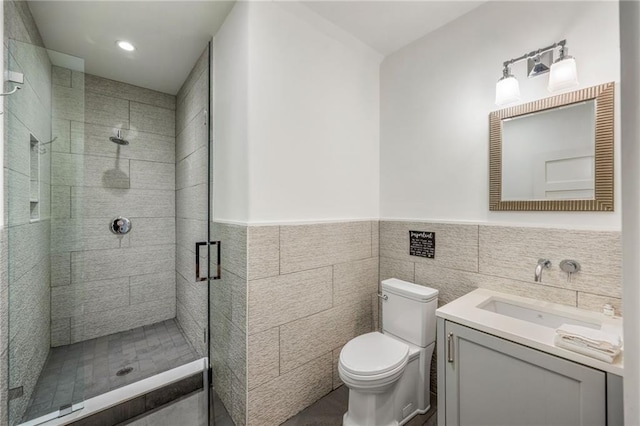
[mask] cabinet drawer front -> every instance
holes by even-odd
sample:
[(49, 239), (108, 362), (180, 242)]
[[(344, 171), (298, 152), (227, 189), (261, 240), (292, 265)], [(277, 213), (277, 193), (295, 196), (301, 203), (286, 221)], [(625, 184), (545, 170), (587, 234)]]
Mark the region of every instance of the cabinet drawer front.
[(546, 425), (562, 426), (579, 425), (606, 425), (606, 374), (600, 371), (447, 321), (445, 329), (446, 335), (453, 334), (451, 362), (445, 362), (446, 385), (446, 425), (489, 425), (493, 426)]

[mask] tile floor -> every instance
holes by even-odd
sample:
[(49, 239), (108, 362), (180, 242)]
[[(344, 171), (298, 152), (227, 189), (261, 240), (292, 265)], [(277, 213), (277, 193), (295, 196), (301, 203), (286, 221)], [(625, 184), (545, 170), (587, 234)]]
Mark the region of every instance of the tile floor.
[[(282, 426), (342, 426), (342, 418), (348, 407), (348, 390), (347, 386), (342, 386), (285, 422)], [(174, 426), (178, 425), (199, 426), (204, 425), (199, 416), (202, 392), (188, 397), (137, 420), (127, 424), (131, 426)], [(431, 403), (432, 408), (424, 415), (414, 417), (405, 426), (435, 426), (437, 422), (437, 415), (436, 398), (432, 394)], [(214, 395), (215, 426), (230, 426), (234, 425), (219, 400)]]
[[(282, 424), (282, 426), (341, 426), (344, 413), (348, 410), (348, 388), (343, 385)], [(431, 408), (426, 414), (414, 417), (404, 426), (435, 426), (437, 423), (437, 414), (436, 397), (432, 394), (431, 403)]]
[[(74, 344), (51, 349), (24, 417), (24, 421), (30, 420), (59, 409), (62, 405), (87, 399), (195, 360), (198, 358), (175, 321), (171, 319), (166, 321)], [(131, 372), (122, 376), (117, 375), (117, 371), (128, 367), (134, 368)]]

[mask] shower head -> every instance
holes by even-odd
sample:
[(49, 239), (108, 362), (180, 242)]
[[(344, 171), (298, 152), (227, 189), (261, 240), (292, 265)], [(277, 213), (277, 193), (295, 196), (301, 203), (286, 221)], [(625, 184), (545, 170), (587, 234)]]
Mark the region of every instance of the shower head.
[(129, 141), (121, 137), (121, 129), (117, 129), (117, 134), (116, 136), (112, 136), (108, 139), (111, 141), (119, 145), (128, 145), (129, 143)]

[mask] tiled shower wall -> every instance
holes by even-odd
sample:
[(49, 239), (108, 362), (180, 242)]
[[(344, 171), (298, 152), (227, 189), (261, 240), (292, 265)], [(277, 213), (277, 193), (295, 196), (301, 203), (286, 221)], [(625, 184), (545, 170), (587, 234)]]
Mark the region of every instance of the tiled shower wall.
[(212, 239), (221, 241), (221, 279), (211, 281), (210, 329), (211, 333), (210, 343), (213, 374), (213, 387), (237, 426), (246, 425), (247, 382), (247, 339), (246, 335), (247, 303), (247, 239), (248, 227), (241, 225), (214, 222), (210, 225)]
[(306, 407), (340, 385), (337, 373), (337, 360), (342, 346), (355, 336), (377, 329), (378, 253), (378, 221), (364, 221), (301, 225), (271, 226), (250, 226), (248, 230), (248, 425), (277, 425)]
[[(174, 96), (58, 67), (53, 67), (53, 125), (55, 141), (52, 145), (52, 193), (53, 197), (51, 237), (52, 265), (51, 298), (51, 330), (52, 346), (59, 346), (126, 330), (175, 317), (175, 110), (176, 100)], [(124, 236), (116, 236), (109, 231), (109, 221), (118, 216), (128, 217), (132, 223), (132, 231)], [(122, 136), (131, 143), (123, 147), (108, 140), (117, 128), (122, 129)]]
[[(206, 356), (206, 344), (204, 337), (207, 319), (206, 305), (207, 295), (207, 282), (196, 282), (194, 265), (195, 251), (195, 242), (207, 240), (207, 226), (208, 132), (207, 113), (209, 86), (208, 77), (208, 47), (200, 57), (177, 95), (176, 122), (176, 172), (175, 177), (176, 199), (176, 267), (175, 276), (177, 299), (176, 311), (178, 321), (190, 342), (200, 356)], [(202, 276), (206, 276), (206, 248), (205, 246), (201, 260)]]
[[(26, 407), (49, 349), (50, 299), (49, 293), (50, 269), (49, 251), (50, 231), (50, 153), (34, 154), (30, 146), (31, 134), (42, 144), (51, 140), (51, 64), (26, 2), (4, 1), (5, 28), (4, 49), (6, 67), (11, 70), (25, 73), (22, 89), (13, 96), (4, 98), (5, 142), (4, 164), (5, 188), (5, 210), (4, 225), (9, 227), (2, 233), (2, 286), (0, 290), (2, 320), (1, 373), (2, 377), (1, 408), (3, 425), (7, 420), (6, 409), (8, 405), (13, 425), (20, 419)], [(30, 159), (39, 159), (39, 190), (30, 194)], [(23, 396), (14, 399), (7, 405), (7, 389), (23, 386)], [(31, 201), (38, 200), (39, 216), (31, 218)], [(10, 91), (15, 84), (7, 83), (3, 91)], [(11, 246), (11, 257), (7, 251)], [(9, 300), (12, 308), (9, 314)]]

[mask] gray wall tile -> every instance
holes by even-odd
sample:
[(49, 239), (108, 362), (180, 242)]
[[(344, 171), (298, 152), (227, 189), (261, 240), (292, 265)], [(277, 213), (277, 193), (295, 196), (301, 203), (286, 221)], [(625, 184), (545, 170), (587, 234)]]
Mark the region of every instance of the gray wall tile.
[(131, 188), (156, 189), (175, 190), (175, 165), (169, 163), (149, 162), (145, 161), (131, 160)]
[(203, 72), (194, 82), (192, 87), (185, 96), (176, 112), (175, 120), (176, 124), (176, 129), (184, 129), (188, 123), (192, 121), (200, 112), (208, 106), (208, 73)]
[(131, 102), (130, 105), (131, 128), (143, 132), (159, 134), (172, 137), (175, 137), (175, 119), (176, 113), (172, 110), (153, 106), (136, 102)]
[(222, 257), (225, 269), (240, 277), (246, 278), (247, 274), (247, 227), (243, 226), (215, 222), (211, 224), (211, 236), (212, 240), (218, 240), (222, 242), (221, 248), (222, 252)]
[(111, 97), (128, 100), (173, 110), (175, 106), (176, 97), (172, 95), (108, 79), (89, 74), (85, 74), (85, 87), (87, 92), (92, 92)]
[(275, 277), (249, 281), (248, 301), (249, 323), (249, 334), (253, 334), (330, 308), (332, 304), (332, 267), (325, 267), (292, 274), (282, 275)]
[(53, 185), (51, 188), (51, 214), (52, 218), (71, 218), (71, 187), (67, 186), (61, 186)]
[(578, 292), (577, 303), (578, 308), (599, 312), (603, 312), (603, 307), (605, 304), (609, 304), (613, 306), (615, 310), (615, 315), (621, 316), (623, 312), (623, 304), (621, 299), (609, 296), (604, 296), (581, 292)]
[(572, 306), (576, 306), (576, 291), (538, 284), (534, 285), (524, 282), (492, 276), (445, 268), (419, 263), (416, 266), (416, 283), (438, 289), (439, 293), (439, 304), (442, 305), (450, 302), (477, 288), (484, 288), (520, 296)]
[(311, 360), (344, 345), (351, 339), (357, 336), (372, 331), (372, 322), (371, 301), (369, 297), (363, 301), (341, 305), (325, 311), (280, 326), (280, 374), (294, 369)]
[(334, 223), (288, 226), (282, 226), (280, 233), (280, 273), (283, 274), (330, 265), (335, 263), (372, 257), (372, 222), (343, 222), (341, 223)]
[[(72, 118), (68, 118), (73, 121), (89, 123), (104, 126), (111, 128), (129, 129), (130, 124), (129, 121), (130, 114), (129, 101), (117, 98), (101, 95), (91, 92), (84, 93), (85, 98), (84, 113), (84, 119)], [(80, 89), (71, 89), (75, 91)]]
[(71, 148), (73, 153), (111, 157), (111, 158), (132, 159), (147, 161), (154, 161), (174, 164), (175, 154), (175, 138), (167, 136), (141, 132), (137, 130), (122, 130), (122, 137), (130, 142), (130, 145), (122, 146), (109, 141), (109, 137), (115, 134), (113, 127), (71, 122)]
[(188, 156), (177, 162), (176, 167), (176, 189), (180, 189), (201, 184), (206, 184), (208, 174), (207, 147), (202, 147)]
[(130, 244), (133, 247), (138, 247), (154, 245), (165, 245), (174, 244), (176, 240), (176, 226), (175, 219), (170, 216), (165, 218), (132, 218), (132, 228), (129, 234)]
[(55, 85), (71, 88), (71, 77), (72, 73), (70, 69), (57, 66), (53, 65), (52, 68), (52, 83)]
[(103, 279), (118, 278), (129, 276), (133, 270), (138, 274), (149, 274), (164, 271), (175, 271), (175, 246), (171, 246), (160, 246), (138, 247), (104, 250), (95, 250), (80, 252), (73, 252), (71, 257), (72, 267), (72, 283), (79, 283), (85, 281), (94, 281)]
[(69, 120), (79, 122), (83, 122), (85, 117), (85, 103), (84, 90), (82, 89), (54, 85), (52, 91), (52, 112), (53, 118), (64, 120)]
[(51, 237), (52, 241), (51, 248), (53, 253), (88, 250), (121, 248), (130, 246), (130, 235), (117, 236), (110, 232), (109, 227), (112, 218), (92, 219), (86, 219), (52, 219), (51, 228)]
[(175, 300), (176, 296), (176, 281), (175, 272), (171, 271), (142, 275), (129, 276), (130, 294), (130, 304), (133, 305), (156, 300)]
[(56, 138), (55, 141), (51, 143), (50, 147), (52, 152), (63, 152), (67, 153), (70, 152), (71, 128), (71, 122), (68, 120), (58, 119), (56, 118), (52, 120), (52, 139)]
[(113, 159), (104, 157), (72, 154), (54, 152), (52, 156), (52, 184), (60, 186), (77, 186), (111, 188), (123, 188), (125, 189), (130, 187), (130, 171), (129, 160)]
[[(551, 260), (553, 264), (552, 269), (543, 271), (542, 284), (620, 298), (622, 293), (621, 286), (622, 269), (621, 264), (622, 250), (620, 232), (579, 231), (562, 229), (489, 226), (480, 226), (480, 273), (492, 275), (533, 283), (533, 273), (539, 258), (546, 258)], [(559, 269), (559, 262), (564, 259), (575, 259), (583, 266), (580, 272), (572, 275), (571, 281), (567, 281), (567, 274)]]
[(70, 318), (63, 318), (59, 319), (52, 319), (51, 324), (51, 347), (57, 347), (70, 344), (71, 340), (70, 335)]
[(207, 220), (207, 210), (208, 206), (207, 201), (207, 184), (201, 184), (195, 186), (184, 188), (176, 191), (176, 214), (177, 218), (194, 219), (205, 221)]
[(207, 224), (206, 220), (185, 219), (178, 217), (176, 220), (176, 244), (181, 247), (187, 249), (195, 254), (195, 243), (197, 242), (206, 241), (207, 237)]
[[(469, 271), (478, 271), (478, 225), (445, 224), (439, 223), (380, 221), (380, 256), (419, 263), (426, 263), (438, 266)], [(436, 232), (436, 251), (434, 260), (409, 255), (409, 230), (418, 231)]]
[[(141, 303), (136, 305), (134, 310), (128, 307), (119, 308), (83, 316), (81, 320), (76, 323), (78, 330), (75, 336), (72, 336), (72, 342), (90, 339), (166, 320), (175, 317), (175, 300), (158, 300)], [(74, 325), (72, 322), (72, 330)]]
[(263, 385), (249, 391), (248, 408), (248, 425), (252, 426), (275, 425), (281, 423), (331, 391), (332, 387), (332, 354), (330, 352), (310, 362)]
[(48, 56), (47, 50), (42, 47), (20, 42), (13, 40), (9, 40), (9, 49), (12, 55), (15, 60), (23, 70), (28, 70), (24, 76), (25, 81), (32, 86), (41, 103), (48, 112), (51, 108), (51, 95), (52, 79), (51, 70), (52, 66)]
[(279, 376), (279, 327), (274, 328), (249, 336), (248, 343), (248, 388), (252, 389)]
[(389, 258), (380, 256), (380, 282), (390, 278), (396, 278), (410, 282), (415, 282), (415, 265), (413, 262)]
[(248, 228), (248, 277), (250, 280), (279, 275), (280, 263), (280, 253), (279, 249), (280, 241), (280, 227), (276, 226), (253, 226)]
[(11, 226), (29, 223), (31, 217), (30, 214), (30, 177), (20, 173), (9, 170), (8, 175), (8, 181), (7, 185), (8, 189), (8, 194), (7, 198), (8, 202), (8, 207), (7, 211), (8, 223)]
[[(180, 131), (176, 134), (176, 159), (181, 160), (202, 148), (206, 148), (208, 140), (208, 130), (207, 121), (208, 117), (203, 110), (196, 117), (187, 124), (185, 128)], [(178, 112), (181, 110), (178, 107)]]
[(379, 285), (379, 261), (377, 256), (371, 258), (357, 261), (342, 263), (334, 265), (333, 276), (333, 306), (356, 301), (369, 300), (372, 294), (377, 294)]
[(18, 119), (11, 111), (5, 112), (6, 120), (7, 143), (5, 144), (6, 154), (5, 162), (7, 167), (11, 170), (28, 176), (30, 172), (30, 132)]
[(51, 287), (71, 285), (71, 252), (56, 252), (51, 254)]
[(50, 224), (46, 221), (42, 221), (29, 224), (11, 227), (8, 229), (8, 236), (11, 243), (11, 252), (12, 256), (9, 257), (9, 285), (41, 262), (42, 259), (49, 256), (49, 246)]
[(52, 310), (51, 315), (53, 319), (68, 318), (75, 316), (86, 314), (91, 314), (129, 306), (130, 295), (129, 292), (129, 277), (124, 278), (110, 279), (83, 283), (78, 285), (55, 287), (51, 289), (51, 300)]
[(72, 186), (72, 216), (88, 218), (119, 216), (132, 217), (174, 217), (175, 201), (175, 191), (131, 189), (91, 188), (85, 189)]

